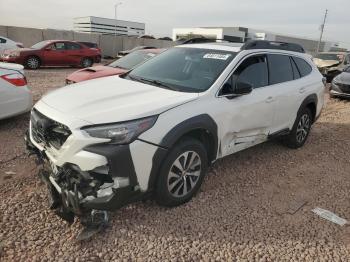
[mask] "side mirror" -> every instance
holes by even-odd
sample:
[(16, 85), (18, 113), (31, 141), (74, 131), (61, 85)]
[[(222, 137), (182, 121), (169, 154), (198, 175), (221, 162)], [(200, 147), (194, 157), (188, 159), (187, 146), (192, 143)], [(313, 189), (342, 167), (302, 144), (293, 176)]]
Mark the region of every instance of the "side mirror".
[(46, 50), (44, 51), (51, 51), (52, 49), (48, 47), (44, 49)]
[(238, 96), (245, 95), (251, 93), (253, 89), (252, 85), (249, 84), (244, 82), (237, 82), (235, 86), (235, 88), (232, 84), (231, 81), (227, 81), (223, 86), (223, 87), (220, 92), (220, 96), (223, 96), (228, 98), (231, 99)]
[(237, 82), (236, 87), (234, 93), (234, 94), (239, 95), (245, 95), (251, 93), (253, 89), (252, 85), (248, 83), (244, 82)]

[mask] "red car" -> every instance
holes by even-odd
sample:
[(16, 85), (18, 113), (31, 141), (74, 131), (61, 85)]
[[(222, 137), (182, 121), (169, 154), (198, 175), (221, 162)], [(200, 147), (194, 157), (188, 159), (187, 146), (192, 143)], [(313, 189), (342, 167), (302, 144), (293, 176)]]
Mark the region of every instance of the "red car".
[(143, 50), (139, 50), (131, 53), (119, 59), (114, 61), (111, 63), (104, 66), (98, 66), (82, 69), (75, 72), (69, 75), (66, 79), (66, 83), (70, 84), (92, 79), (109, 76), (122, 74), (128, 71), (138, 65), (160, 53), (166, 49), (145, 49)]
[(2, 55), (0, 61), (15, 63), (21, 64), (30, 69), (36, 69), (42, 66), (76, 66), (89, 67), (101, 57), (101, 52), (97, 49), (93, 49), (74, 41), (58, 40), (50, 40), (37, 43), (30, 48), (14, 49), (5, 51)]

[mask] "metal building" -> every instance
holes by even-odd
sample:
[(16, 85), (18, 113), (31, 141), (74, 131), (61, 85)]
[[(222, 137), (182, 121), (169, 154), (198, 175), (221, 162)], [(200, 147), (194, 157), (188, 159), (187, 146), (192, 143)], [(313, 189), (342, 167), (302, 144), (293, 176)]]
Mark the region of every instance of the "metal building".
[(107, 35), (114, 35), (114, 34), (126, 36), (141, 36), (145, 34), (145, 23), (134, 22), (130, 21), (119, 20), (90, 16), (82, 17), (74, 18), (74, 31), (80, 32), (93, 33), (99, 33)]
[[(269, 32), (264, 30), (258, 30), (250, 28), (240, 27), (201, 27), (197, 28), (177, 28), (173, 29), (173, 41), (183, 38), (200, 37), (200, 36), (209, 38), (218, 39), (223, 39), (238, 42), (245, 42), (249, 40), (264, 40), (286, 42), (296, 43), (302, 45), (307, 52), (311, 54), (315, 54), (317, 48), (318, 40), (310, 39), (305, 38), (301, 37), (290, 36), (281, 34)], [(334, 42), (326, 41), (321, 42), (321, 51), (329, 51), (334, 49), (338, 47), (338, 43)]]

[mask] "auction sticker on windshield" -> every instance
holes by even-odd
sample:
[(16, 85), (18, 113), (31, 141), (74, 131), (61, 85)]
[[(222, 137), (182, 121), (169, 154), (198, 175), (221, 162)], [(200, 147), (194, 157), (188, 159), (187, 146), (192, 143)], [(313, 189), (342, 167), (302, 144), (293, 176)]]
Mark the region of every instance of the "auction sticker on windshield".
[(226, 60), (232, 55), (230, 54), (222, 54), (208, 53), (210, 54), (205, 54), (203, 57), (203, 58), (208, 59), (213, 59)]

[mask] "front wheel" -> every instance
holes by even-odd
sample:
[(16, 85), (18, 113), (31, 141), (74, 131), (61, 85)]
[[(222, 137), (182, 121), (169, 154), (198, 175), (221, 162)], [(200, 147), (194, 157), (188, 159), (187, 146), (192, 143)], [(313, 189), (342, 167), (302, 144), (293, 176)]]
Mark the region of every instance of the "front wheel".
[(32, 56), (28, 58), (27, 59), (25, 63), (25, 66), (30, 69), (33, 69), (34, 70), (39, 68), (40, 66), (40, 61), (38, 57)]
[(302, 147), (305, 143), (309, 135), (311, 129), (312, 121), (312, 114), (309, 108), (304, 108), (298, 115), (295, 122), (292, 130), (286, 139), (286, 143), (288, 147), (296, 149)]
[(171, 207), (180, 205), (189, 201), (198, 191), (202, 183), (208, 167), (207, 153), (205, 148), (202, 143), (195, 139), (188, 138), (177, 143), (167, 156), (161, 168), (156, 187), (156, 200), (161, 205)]
[(90, 67), (94, 64), (93, 63), (92, 59), (88, 58), (83, 58), (81, 62), (81, 66), (84, 68)]

